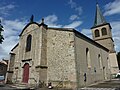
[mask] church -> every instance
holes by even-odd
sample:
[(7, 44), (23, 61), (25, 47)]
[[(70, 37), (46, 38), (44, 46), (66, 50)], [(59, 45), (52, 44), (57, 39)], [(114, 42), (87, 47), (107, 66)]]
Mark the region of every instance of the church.
[(91, 29), (92, 33), (93, 39), (91, 39), (76, 30), (72, 28), (56, 28), (50, 27), (44, 23), (44, 19), (43, 18), (41, 23), (34, 22), (33, 19), (33, 15), (31, 18), (30, 22), (26, 25), (22, 31), (19, 36), (19, 43), (11, 50), (10, 55), (10, 59), (9, 66), (7, 74), (6, 82), (19, 83), (24, 83), (32, 85), (36, 85), (36, 84), (40, 83), (44, 86), (47, 86), (49, 82), (50, 83), (51, 83), (53, 87), (62, 88), (80, 88), (94, 83), (97, 82), (105, 80), (110, 80), (118, 71), (118, 67), (115, 49), (114, 48), (114, 41), (113, 41), (111, 29), (112, 29), (111, 25), (105, 20), (104, 16), (103, 16), (98, 4), (96, 4), (96, 12), (95, 17), (94, 24)]

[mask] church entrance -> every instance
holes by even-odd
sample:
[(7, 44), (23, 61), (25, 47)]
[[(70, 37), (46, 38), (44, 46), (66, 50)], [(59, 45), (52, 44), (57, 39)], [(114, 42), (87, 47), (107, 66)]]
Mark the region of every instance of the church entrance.
[(29, 77), (29, 65), (30, 64), (26, 63), (23, 68), (23, 78), (22, 82), (24, 83), (28, 83)]

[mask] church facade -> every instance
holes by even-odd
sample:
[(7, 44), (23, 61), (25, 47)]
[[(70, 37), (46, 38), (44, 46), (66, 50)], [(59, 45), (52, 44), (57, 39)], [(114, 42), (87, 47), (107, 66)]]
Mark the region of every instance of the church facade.
[[(87, 37), (76, 30), (71, 28), (56, 28), (50, 27), (45, 24), (43, 19), (41, 24), (34, 22), (32, 17), (31, 22), (26, 25), (20, 35), (19, 43), (11, 50), (11, 55), (7, 76), (7, 80), (5, 81), (11, 81), (14, 83), (21, 83), (21, 82), (30, 84), (35, 85), (39, 83), (46, 85), (50, 82), (54, 87), (71, 88), (78, 88), (86, 86), (99, 81), (108, 80), (111, 78), (111, 74), (115, 74), (117, 72), (118, 68), (113, 42), (112, 36), (111, 33), (111, 27), (109, 23), (104, 22), (104, 23), (100, 21), (100, 25), (97, 20), (101, 20), (100, 11), (97, 10), (99, 10), (99, 6), (97, 5), (96, 11), (98, 16), (96, 16), (95, 21), (95, 25), (91, 28), (92, 30), (93, 36), (93, 40)], [(103, 27), (104, 29), (102, 34), (100, 33)], [(104, 46), (108, 44), (109, 42), (111, 46)], [(112, 63), (110, 62), (114, 62), (114, 64)]]

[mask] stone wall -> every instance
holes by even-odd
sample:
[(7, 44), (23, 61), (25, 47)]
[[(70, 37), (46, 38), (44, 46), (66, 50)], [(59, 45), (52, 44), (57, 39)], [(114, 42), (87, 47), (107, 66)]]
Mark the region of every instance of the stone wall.
[(17, 81), (16, 79), (17, 75), (16, 77), (16, 73), (15, 69), (18, 69), (19, 65), (18, 66), (18, 61), (19, 55), (18, 57), (19, 52), (19, 48), (17, 44), (17, 46), (12, 52), (11, 50), (10, 56), (10, 60), (8, 64), (7, 75), (6, 73), (6, 78), (5, 82), (8, 83), (13, 83)]
[[(36, 69), (35, 67), (39, 65), (40, 65), (41, 55), (41, 43), (42, 43), (41, 39), (42, 35), (42, 31), (39, 26), (35, 24), (32, 24), (30, 25), (25, 29), (20, 38), (20, 48), (19, 52), (23, 54), (19, 54), (20, 57), (19, 58), (21, 66), (20, 67), (20, 72), (19, 77), (21, 80), (22, 83), (23, 71), (23, 67), (25, 63), (28, 63), (30, 65), (29, 78), (29, 83), (34, 84), (36, 84), (39, 80), (39, 73)], [(27, 52), (26, 51), (26, 44), (27, 36), (30, 35), (32, 36), (32, 38), (31, 51)]]
[(116, 53), (110, 53), (109, 55), (110, 61), (110, 65), (112, 78), (115, 78), (116, 73), (120, 72), (119, 71), (118, 64), (117, 60)]
[(74, 40), (74, 33), (72, 31), (65, 29), (67, 30), (59, 29), (48, 29), (47, 32), (47, 60), (48, 68), (47, 72), (48, 70), (47, 78), (48, 82), (52, 82), (53, 86), (58, 87), (63, 87), (72, 88), (76, 87), (76, 70), (75, 61)]
[[(81, 87), (86, 86), (93, 83), (107, 79), (111, 78), (110, 77), (109, 75), (110, 73), (108, 68), (108, 64), (107, 60), (108, 56), (108, 52), (99, 47), (92, 42), (94, 41), (89, 40), (77, 33), (76, 32), (75, 43), (75, 49), (76, 61), (77, 73), (78, 87)], [(91, 67), (88, 67), (88, 63), (86, 53), (86, 49), (88, 49), (90, 54), (90, 57)], [(98, 58), (99, 55), (101, 57), (102, 67), (100, 67), (100, 62)], [(105, 67), (106, 71), (103, 70), (103, 67)], [(85, 79), (86, 76), (86, 81)]]

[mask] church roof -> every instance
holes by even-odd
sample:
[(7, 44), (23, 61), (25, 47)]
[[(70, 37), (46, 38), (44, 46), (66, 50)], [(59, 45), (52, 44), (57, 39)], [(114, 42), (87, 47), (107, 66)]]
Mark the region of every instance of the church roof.
[(75, 34), (77, 37), (81, 36), (82, 37), (89, 42), (98, 47), (103, 49), (108, 52), (110, 51), (107, 49), (107, 48), (96, 42), (90, 38), (86, 36), (78, 31), (74, 29)]
[(29, 25), (34, 24), (38, 25), (39, 27), (39, 24), (35, 22), (31, 22), (27, 24), (23, 29), (19, 36), (21, 36), (24, 31)]
[(98, 4), (97, 2), (96, 7), (96, 12), (95, 17), (94, 26), (92, 27), (95, 27), (99, 25), (105, 24), (106, 22), (106, 21), (102, 13)]

